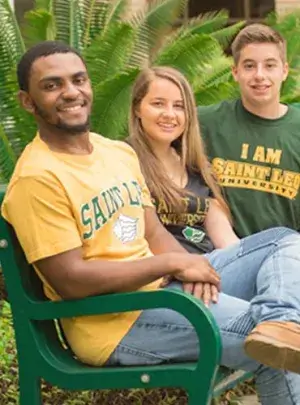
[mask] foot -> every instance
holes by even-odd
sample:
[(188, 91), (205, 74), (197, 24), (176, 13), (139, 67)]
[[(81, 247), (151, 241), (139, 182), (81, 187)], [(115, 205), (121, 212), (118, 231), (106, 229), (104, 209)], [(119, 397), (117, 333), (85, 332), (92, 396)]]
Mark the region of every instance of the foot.
[(300, 325), (294, 322), (276, 321), (265, 321), (255, 327), (245, 340), (244, 347), (247, 355), (261, 363), (276, 369), (283, 369), (300, 374)]

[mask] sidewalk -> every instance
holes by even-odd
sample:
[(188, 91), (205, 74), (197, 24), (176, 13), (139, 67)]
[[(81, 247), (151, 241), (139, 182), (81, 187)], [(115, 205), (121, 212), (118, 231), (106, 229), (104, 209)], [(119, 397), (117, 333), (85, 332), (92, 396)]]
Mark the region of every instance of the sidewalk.
[(261, 403), (257, 401), (259, 400), (258, 399), (256, 395), (248, 395), (250, 396), (246, 396), (240, 399), (240, 405), (258, 405)]

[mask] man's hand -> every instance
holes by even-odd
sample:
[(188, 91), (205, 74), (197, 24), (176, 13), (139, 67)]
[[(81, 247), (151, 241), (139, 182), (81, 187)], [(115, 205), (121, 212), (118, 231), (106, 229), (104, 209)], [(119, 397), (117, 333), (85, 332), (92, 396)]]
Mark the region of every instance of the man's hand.
[[(208, 260), (203, 256), (196, 254), (182, 253), (172, 253), (172, 260), (174, 260), (171, 265), (175, 270), (172, 275), (177, 279), (185, 283), (206, 283), (214, 285), (219, 292), (220, 288), (220, 276), (210, 264)], [(208, 288), (205, 286), (205, 295), (207, 295)]]
[(200, 283), (183, 283), (183, 288), (185, 292), (193, 295), (197, 298), (202, 300), (207, 308), (211, 302), (216, 303), (218, 302), (218, 294), (219, 294), (218, 290), (215, 285), (213, 285), (208, 283), (204, 283), (198, 282)]

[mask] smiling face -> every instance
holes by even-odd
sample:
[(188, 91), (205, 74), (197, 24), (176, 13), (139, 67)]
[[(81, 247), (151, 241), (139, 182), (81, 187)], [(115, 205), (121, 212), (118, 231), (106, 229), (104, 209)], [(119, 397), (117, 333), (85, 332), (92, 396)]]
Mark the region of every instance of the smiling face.
[(164, 78), (156, 77), (150, 83), (147, 94), (145, 96), (142, 100), (136, 112), (137, 115), (140, 119), (141, 125), (145, 133), (148, 138), (149, 142), (159, 143), (169, 145), (175, 140), (183, 134), (186, 123), (186, 116), (184, 102), (180, 89), (176, 84), (169, 80)]
[(286, 79), (288, 72), (288, 67), (287, 63), (283, 62), (278, 46), (271, 43), (253, 43), (247, 45), (241, 50), (239, 59), (236, 65), (233, 69), (233, 75), (235, 79), (239, 84), (242, 98), (245, 107), (251, 106), (252, 110), (256, 108), (259, 109), (263, 106), (267, 105), (277, 107), (280, 101), (280, 91), (282, 83)]
[(39, 124), (41, 130), (44, 128), (51, 129), (54, 134), (57, 129), (59, 133), (65, 132), (67, 134), (80, 134), (88, 131), (92, 100), (92, 91), (87, 71), (83, 61), (75, 54), (70, 52), (68, 53), (58, 53), (43, 57), (38, 58), (33, 64), (30, 73), (28, 92), (21, 91), (19, 95), (21, 103), (26, 110), (34, 115)]

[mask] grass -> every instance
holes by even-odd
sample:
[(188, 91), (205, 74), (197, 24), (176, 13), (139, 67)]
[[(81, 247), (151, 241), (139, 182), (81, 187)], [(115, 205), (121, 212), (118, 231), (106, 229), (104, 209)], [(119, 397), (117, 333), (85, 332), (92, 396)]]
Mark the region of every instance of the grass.
[[(112, 391), (106, 390), (90, 392), (84, 391), (76, 392), (64, 391), (43, 382), (42, 387), (43, 405), (138, 405), (187, 405), (187, 399), (184, 391), (179, 389), (157, 389), (145, 390), (137, 389)], [(18, 405), (18, 372), (13, 328), (11, 314), (9, 304), (4, 301), (0, 301), (0, 373), (1, 377), (0, 382), (0, 405)], [(252, 383), (244, 383), (232, 391), (227, 392), (219, 399), (213, 401), (213, 405), (238, 405), (241, 396), (255, 392)]]

